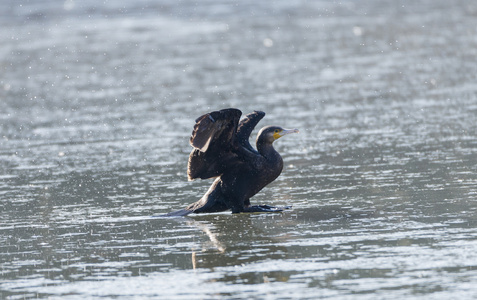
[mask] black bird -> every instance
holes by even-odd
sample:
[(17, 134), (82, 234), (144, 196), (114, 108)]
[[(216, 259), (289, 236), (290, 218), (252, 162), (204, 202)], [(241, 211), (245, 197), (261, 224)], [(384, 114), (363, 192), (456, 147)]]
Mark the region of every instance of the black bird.
[(280, 155), (273, 147), (273, 142), (286, 134), (297, 133), (297, 129), (287, 130), (277, 126), (268, 126), (261, 129), (258, 134), (256, 142), (257, 151), (249, 144), (249, 136), (259, 121), (265, 116), (265, 112), (255, 111), (247, 115), (239, 122), (242, 113), (239, 109), (230, 108), (208, 113), (196, 119), (196, 123), (189, 142), (194, 148), (189, 156), (188, 167), (188, 176), (189, 180), (199, 179), (216, 178), (206, 194), (198, 201), (181, 210), (169, 213), (163, 216), (183, 216), (193, 213), (205, 213), (225, 211), (231, 209), (232, 213), (251, 212), (275, 212), (284, 210), (276, 207), (265, 205), (250, 206), (250, 198), (279, 176), (283, 167), (283, 161)]

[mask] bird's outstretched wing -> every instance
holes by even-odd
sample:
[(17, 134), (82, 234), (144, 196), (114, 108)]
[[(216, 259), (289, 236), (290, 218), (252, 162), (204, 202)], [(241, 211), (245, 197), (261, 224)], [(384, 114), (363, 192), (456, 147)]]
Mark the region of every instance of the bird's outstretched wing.
[(247, 114), (240, 122), (238, 126), (237, 133), (237, 142), (245, 148), (250, 151), (257, 154), (259, 153), (250, 145), (249, 140), (250, 135), (253, 130), (258, 123), (266, 114), (262, 111), (254, 111), (254, 112)]
[(204, 179), (218, 176), (222, 174), (226, 167), (229, 167), (233, 161), (237, 160), (237, 156), (234, 151), (237, 147), (237, 141), (236, 137), (239, 120), (242, 113), (237, 109), (230, 108), (206, 114), (196, 119), (196, 123), (190, 139), (190, 143), (194, 148), (189, 156), (188, 169), (188, 178), (191, 180), (198, 178)]

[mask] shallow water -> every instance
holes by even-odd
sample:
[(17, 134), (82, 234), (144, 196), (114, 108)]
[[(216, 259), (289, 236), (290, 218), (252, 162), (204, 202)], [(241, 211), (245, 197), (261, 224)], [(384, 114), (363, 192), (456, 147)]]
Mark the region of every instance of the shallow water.
[[(323, 298), (382, 299), (411, 298), (472, 298), (477, 296), (477, 178), (476, 133), (477, 91), (477, 26), (477, 5), (471, 1), (366, 1), (358, 3), (351, 1), (242, 1), (234, 4), (227, 1), (121, 1), (111, 2), (50, 0), (31, 3), (5, 1), (0, 4), (0, 122), (1, 127), (0, 159), (0, 297), (9, 299), (102, 297), (108, 299), (152, 298), (185, 299), (218, 298)], [(268, 112), (260, 125), (277, 125), (300, 129), (301, 134), (287, 136), (275, 144), (285, 160), (285, 169), (278, 179), (251, 200), (256, 204), (293, 205), (293, 209), (281, 214), (213, 214), (171, 219), (153, 217), (194, 203), (208, 188), (210, 181), (187, 182), (185, 169), (190, 148), (188, 140), (195, 118), (207, 111), (236, 106), (245, 113), (257, 109)]]

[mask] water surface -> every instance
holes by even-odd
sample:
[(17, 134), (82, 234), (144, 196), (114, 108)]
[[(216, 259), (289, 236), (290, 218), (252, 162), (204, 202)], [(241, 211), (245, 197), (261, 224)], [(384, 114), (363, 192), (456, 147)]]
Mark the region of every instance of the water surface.
[[(221, 298), (320, 298), (363, 299), (427, 298), (438, 299), (477, 297), (477, 237), (476, 172), (477, 54), (477, 5), (471, 1), (359, 1), (260, 1), (204, 1), (121, 1), (111, 2), (48, 0), (22, 3), (7, 0), (0, 5), (0, 136), (0, 297), (12, 299), (36, 298), (69, 299), (99, 297), (110, 299), (151, 298), (184, 299)], [(185, 171), (190, 148), (188, 140), (196, 116), (224, 107), (238, 107), (245, 113), (258, 109), (268, 113), (260, 125), (277, 125), (300, 129), (300, 134), (287, 136), (275, 144), (285, 160), (284, 173), (252, 200), (255, 204), (293, 205), (293, 209), (282, 214), (213, 214), (171, 219), (153, 217), (194, 203), (207, 189), (210, 181), (188, 182)]]

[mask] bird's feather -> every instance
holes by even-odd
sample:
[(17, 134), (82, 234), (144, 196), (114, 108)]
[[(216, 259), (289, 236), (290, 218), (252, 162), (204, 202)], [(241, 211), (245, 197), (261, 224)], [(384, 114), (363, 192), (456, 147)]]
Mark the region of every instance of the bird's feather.
[(233, 151), (237, 146), (236, 137), (239, 120), (242, 113), (237, 109), (223, 109), (225, 110), (216, 111), (203, 115), (197, 119), (190, 139), (190, 143), (194, 148), (189, 157), (188, 168), (188, 178), (191, 180), (198, 178), (204, 179), (219, 176), (224, 170), (237, 156)]
[(245, 148), (251, 152), (258, 153), (250, 144), (249, 140), (251, 133), (260, 120), (265, 116), (265, 113), (261, 111), (254, 111), (254, 112), (247, 114), (240, 122), (238, 126), (237, 133), (237, 142)]

